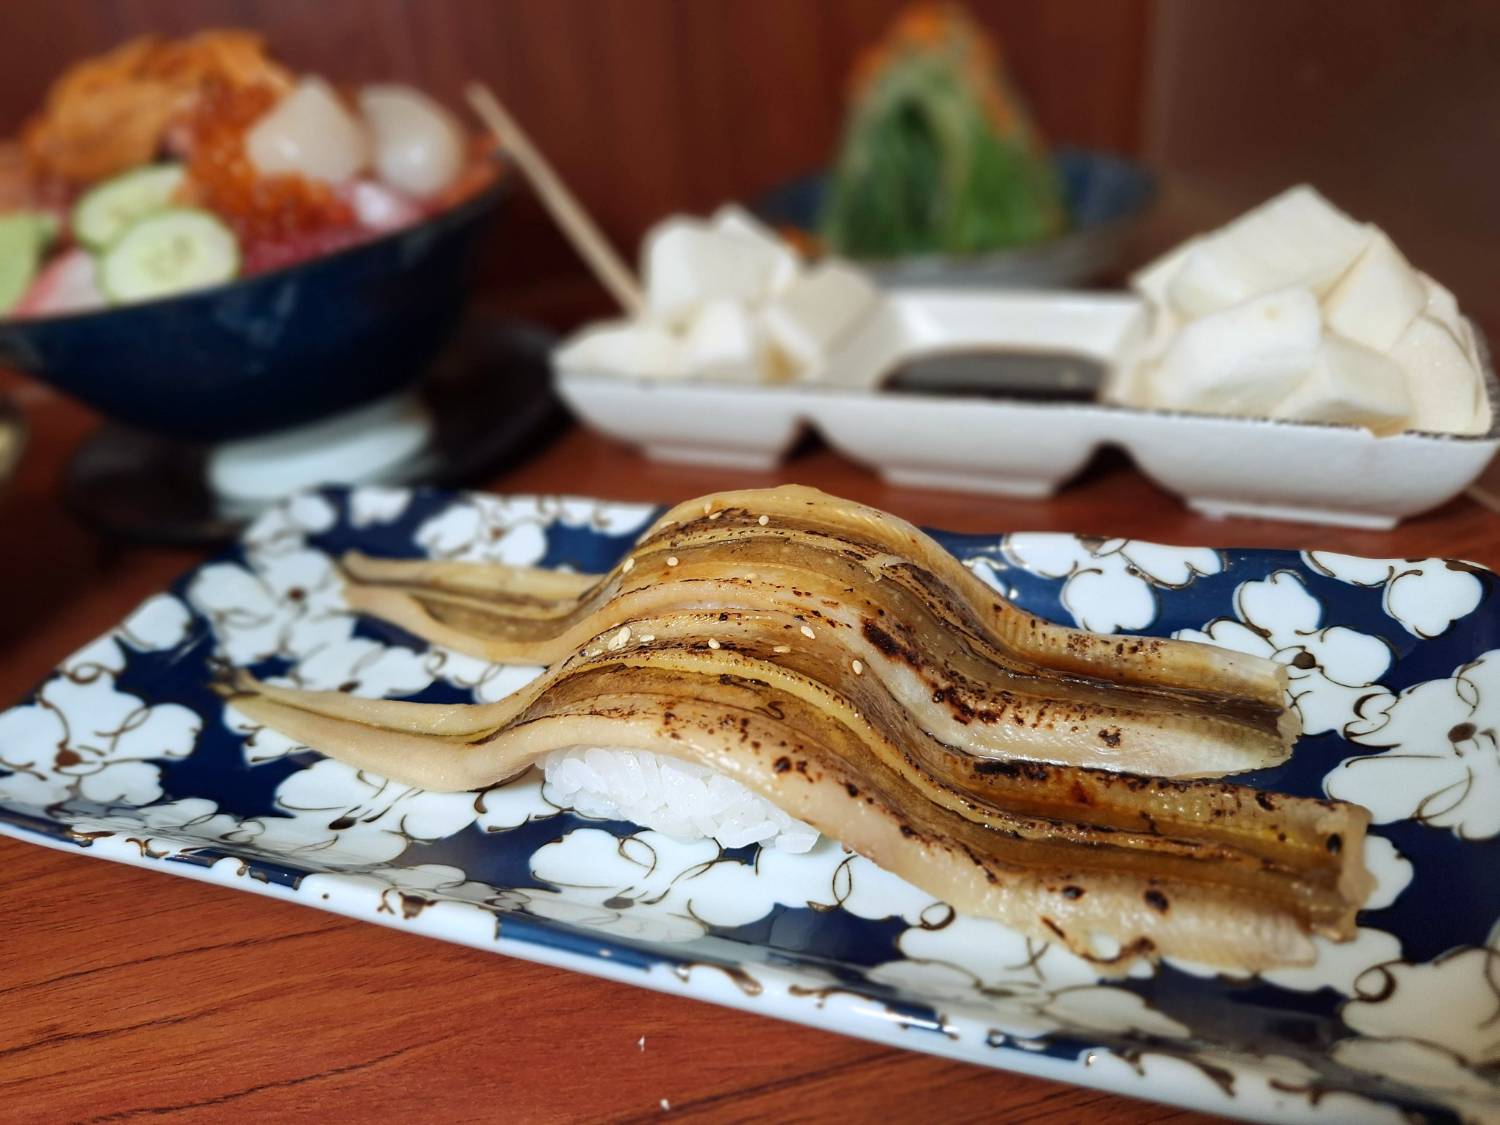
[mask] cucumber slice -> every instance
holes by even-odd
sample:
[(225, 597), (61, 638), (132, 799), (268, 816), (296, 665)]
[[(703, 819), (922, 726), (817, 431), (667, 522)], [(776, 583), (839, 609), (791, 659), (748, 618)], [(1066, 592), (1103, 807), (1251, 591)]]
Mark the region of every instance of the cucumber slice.
[(240, 263), (239, 249), (234, 234), (211, 213), (198, 209), (172, 208), (141, 218), (117, 238), (101, 259), (100, 278), (105, 294), (117, 303), (129, 303), (169, 296), (226, 282), (238, 275)]
[(44, 251), (48, 249), (57, 238), (60, 232), (61, 224), (57, 213), (49, 211), (31, 212), (31, 218), (36, 225), (40, 249)]
[(86, 193), (75, 206), (72, 217), (73, 232), (76, 239), (87, 247), (96, 251), (105, 249), (128, 228), (142, 217), (167, 208), (184, 179), (184, 170), (180, 164), (162, 164), (135, 169), (111, 178)]
[(7, 313), (25, 296), (38, 270), (43, 247), (47, 237), (46, 226), (38, 215), (25, 212), (0, 215), (0, 315)]

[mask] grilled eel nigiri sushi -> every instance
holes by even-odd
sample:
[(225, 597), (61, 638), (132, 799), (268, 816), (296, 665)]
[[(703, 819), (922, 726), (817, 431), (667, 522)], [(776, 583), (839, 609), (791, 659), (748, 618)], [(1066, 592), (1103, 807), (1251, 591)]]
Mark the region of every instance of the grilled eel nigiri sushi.
[(1218, 773), (1284, 760), (1297, 728), (1285, 705), (1283, 671), (1271, 662), (1185, 642), (1096, 636), (1048, 624), (1009, 605), (921, 532), (881, 512), (790, 486), (693, 500), (667, 513), (607, 576), (464, 564), (345, 559), (351, 603), (434, 641), (497, 661), (549, 664), (545, 675), (492, 705), (409, 704), (267, 686), (241, 674), (223, 687), (245, 715), (358, 767), (428, 788), (458, 790), (494, 785), (561, 747), (594, 746), (644, 750), (709, 766), (954, 907), (1063, 944), (1109, 970), (1144, 956), (1170, 955), (1249, 970), (1309, 961), (1313, 934), (1347, 940), (1372, 882), (1362, 863), (1367, 812), (1355, 805), (1275, 795), (1223, 782), (1159, 776)]

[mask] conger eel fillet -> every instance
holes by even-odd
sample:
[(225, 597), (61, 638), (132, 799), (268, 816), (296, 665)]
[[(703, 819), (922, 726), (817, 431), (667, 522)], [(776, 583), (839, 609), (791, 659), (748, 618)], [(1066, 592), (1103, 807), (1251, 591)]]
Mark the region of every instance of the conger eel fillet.
[(1311, 961), (1314, 934), (1344, 941), (1372, 884), (1362, 860), (1368, 813), (1356, 805), (1279, 795), (1200, 777), (1284, 761), (1297, 730), (1278, 665), (1187, 641), (1097, 636), (1047, 623), (1012, 606), (918, 529), (889, 515), (805, 488), (785, 487), (691, 500), (664, 515), (612, 571), (604, 576), (477, 564), (345, 558), (349, 603), (432, 641), (497, 662), (548, 665), (544, 675), (496, 704), (410, 704), (264, 685), (241, 672), (220, 686), (243, 714), (330, 756), (407, 783), (438, 790), (479, 789), (520, 773), (553, 750), (576, 746), (627, 747), (700, 763), (735, 779), (791, 814), (958, 909), (1064, 945), (1110, 972), (1159, 955), (1254, 970)]

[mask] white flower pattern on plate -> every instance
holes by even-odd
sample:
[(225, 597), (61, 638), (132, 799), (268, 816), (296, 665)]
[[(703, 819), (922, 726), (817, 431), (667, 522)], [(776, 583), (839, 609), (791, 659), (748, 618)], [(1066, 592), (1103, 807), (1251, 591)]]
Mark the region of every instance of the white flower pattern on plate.
[(524, 904), (522, 892), (499, 891), (488, 883), (470, 880), (463, 869), (445, 864), (416, 864), (400, 866), (374, 866), (367, 869), (339, 871), (336, 875), (312, 874), (303, 879), (305, 893), (316, 893), (327, 883), (336, 879), (344, 887), (368, 889), (376, 894), (376, 913), (398, 914), (407, 919), (414, 917), (427, 905), (446, 900), (507, 909)]
[(1500, 1120), (1500, 1094), (1492, 1081), (1464, 1064), (1464, 1060), (1450, 1052), (1423, 1041), (1400, 1037), (1379, 1039), (1355, 1037), (1341, 1040), (1333, 1045), (1329, 1056), (1341, 1065), (1378, 1076), (1384, 1080), (1406, 1084), (1415, 1090), (1435, 1090), (1444, 1092), (1452, 1108), (1459, 1112), (1465, 1122), (1480, 1125)]
[(352, 637), (327, 643), (315, 649), (295, 666), (284, 680), (290, 685), (309, 690), (343, 691), (354, 695), (373, 698), (414, 695), (430, 685), (433, 678), (429, 655), (401, 646), (387, 646), (363, 637)]
[(530, 821), (556, 816), (564, 810), (546, 799), (541, 772), (533, 769), (479, 793), (475, 798), (476, 813), (475, 826), (485, 832), (499, 832), (518, 827)]
[(357, 528), (366, 528), (378, 524), (387, 524), (399, 519), (410, 503), (412, 493), (407, 489), (376, 486), (362, 486), (351, 491), (348, 498), (350, 524)]
[(1342, 582), (1363, 587), (1383, 587), (1383, 610), (1413, 635), (1423, 638), (1437, 637), (1448, 630), (1454, 621), (1474, 612), (1483, 596), (1483, 586), (1471, 564), (1442, 559), (1370, 559), (1322, 551), (1307, 551), (1303, 557), (1309, 566), (1321, 573)]
[(1295, 572), (1282, 570), (1263, 580), (1243, 583), (1235, 590), (1236, 619), (1219, 618), (1199, 630), (1178, 630), (1173, 636), (1269, 658), (1285, 666), (1290, 680), (1289, 697), (1301, 717), (1304, 734), (1313, 735), (1339, 730), (1354, 717), (1360, 700), (1371, 693), (1371, 687), (1389, 668), (1392, 656), (1390, 647), (1378, 638), (1342, 626), (1322, 627), (1323, 609)]
[(61, 675), (45, 683), (34, 702), (0, 713), (0, 769), (12, 772), (0, 778), (0, 800), (43, 808), (75, 797), (99, 804), (145, 805), (161, 798), (160, 769), (154, 759), (185, 759), (195, 748), (202, 723), (196, 712), (172, 702), (149, 706), (136, 696), (119, 690), (110, 674), (93, 674), (84, 680)]
[(1448, 828), (1463, 839), (1480, 840), (1500, 836), (1500, 650), (1494, 650), (1461, 667), (1450, 678), (1420, 682), (1396, 695), (1383, 691), (1361, 704), (1359, 717), (1346, 727), (1346, 737), (1356, 744), (1381, 748), (1379, 753), (1347, 758), (1324, 778), (1329, 796), (1365, 805), (1377, 824), (1411, 818), (1435, 828)]
[(242, 714), (229, 703), (223, 707), (222, 717), (224, 726), (242, 740), (242, 757), (247, 765), (253, 766), (280, 759), (290, 754), (309, 750), (298, 741), (264, 726)]
[(473, 825), (486, 832), (503, 831), (536, 819), (554, 816), (563, 810), (544, 799), (540, 777), (534, 770), (479, 793), (439, 793), (408, 786), (330, 759), (321, 758), (308, 767), (289, 776), (276, 788), (276, 809), (288, 815), (246, 818), (228, 839), (252, 845), (266, 855), (304, 855), (323, 866), (343, 868), (387, 864), (399, 857), (412, 843), (446, 839)]
[(951, 912), (924, 893), (824, 838), (807, 853), (792, 856), (772, 849), (762, 850), (752, 864), (728, 857), (712, 840), (682, 841), (647, 829), (622, 838), (600, 829), (581, 828), (537, 850), (531, 858), (532, 876), (559, 889), (556, 896), (527, 891), (532, 913), (597, 929), (675, 943), (704, 937), (710, 925), (735, 926), (758, 920), (779, 904), (827, 909), (837, 906), (861, 917), (882, 918), (896, 913), (916, 924), (931, 910), (947, 918)]
[(446, 839), (474, 823), (479, 814), (476, 793), (436, 793), (403, 785), (331, 759), (322, 759), (284, 779), (276, 791), (276, 805), (280, 815), (247, 818), (228, 839), (254, 848), (260, 854), (301, 858), (326, 867), (352, 867), (388, 863), (402, 854), (412, 842)]
[(307, 493), (292, 497), (267, 509), (242, 534), (241, 539), (250, 554), (273, 555), (301, 549), (305, 546), (306, 535), (328, 531), (337, 521), (337, 509), (327, 497), (317, 493)]
[(354, 916), (395, 924), (419, 922), (438, 927), (451, 939), (478, 945), (494, 940), (497, 930), (496, 911), (516, 910), (525, 902), (521, 891), (500, 891), (488, 884), (469, 879), (463, 869), (442, 863), (345, 869), (333, 873), (312, 872), (298, 882), (295, 893), (300, 897)]
[[(1204, 1050), (1179, 1055), (1160, 1050), (1121, 1052), (1105, 1050), (1089, 1052), (1084, 1063), (1097, 1073), (1136, 1077), (1149, 1085), (1159, 1084), (1192, 1096), (1192, 1104), (1202, 1109), (1254, 1120), (1287, 1121), (1289, 1110), (1296, 1109), (1292, 1120), (1337, 1125), (1411, 1125), (1411, 1119), (1395, 1106), (1382, 1104), (1356, 1094), (1326, 1088), (1312, 1070), (1296, 1059), (1278, 1055), (1254, 1057), (1252, 1069), (1244, 1069), (1244, 1059), (1225, 1053)], [(1289, 1101), (1289, 1096), (1298, 1096), (1300, 1104)]]
[(1357, 980), (1355, 995), (1343, 1005), (1340, 1015), (1344, 1022), (1362, 1036), (1337, 1043), (1334, 1057), (1344, 1064), (1417, 1086), (1446, 1090), (1473, 1113), (1476, 1120), (1491, 1120), (1500, 1115), (1500, 1088), (1493, 1083), (1493, 1067), (1500, 1062), (1500, 927), (1498, 923), (1484, 946), (1453, 949), (1431, 962), (1419, 964), (1397, 961), (1372, 967)]
[(506, 563), (512, 565), (535, 565), (546, 553), (546, 528), (554, 523), (591, 528), (618, 536), (637, 530), (646, 523), (655, 508), (650, 505), (601, 504), (595, 501), (561, 497), (501, 497), (470, 494), (424, 522), (417, 530), (416, 541), (431, 557), (451, 560)]
[[(1421, 1040), (1442, 1048), (1472, 1066), (1500, 1062), (1500, 942), (1493, 934), (1487, 946), (1453, 949), (1431, 962), (1415, 964), (1398, 960), (1370, 967), (1356, 983), (1354, 996), (1344, 1006), (1340, 1016), (1350, 1028), (1371, 1037), (1401, 1037)], [(1444, 996), (1444, 1004), (1432, 1004), (1433, 996)]]
[(491, 664), (477, 658), (447, 650), (433, 649), (427, 655), (431, 660), (430, 668), (434, 677), (440, 677), (456, 687), (471, 691), (476, 702), (494, 702), (511, 694), (533, 680), (545, 670), (542, 666), (508, 665)]
[(343, 599), (341, 581), (330, 557), (313, 549), (300, 547), (276, 554), (251, 557), (253, 570), (233, 563), (212, 563), (199, 570), (188, 590), (188, 601), (208, 619), (221, 649), (228, 659), (238, 665), (252, 664), (275, 656), (295, 661), (332, 642), (346, 640), (356, 624)]
[(1150, 1007), (1138, 994), (1100, 983), (1097, 969), (1059, 945), (1035, 941), (990, 920), (958, 916), (943, 926), (907, 929), (897, 941), (904, 958), (877, 966), (869, 972), (871, 979), (910, 990), (914, 995), (935, 995), (964, 1006), (994, 1023), (1004, 1034), (1023, 1039), (1034, 1039), (1062, 1030), (1117, 1034), (1134, 1032), (1162, 1038), (1185, 1038), (1189, 1029)]
[(213, 801), (202, 798), (185, 798), (141, 807), (123, 806), (107, 813), (87, 814), (72, 820), (69, 833), (82, 840), (99, 833), (128, 833), (145, 857), (160, 858), (175, 856), (197, 848), (218, 846), (239, 827), (239, 821), (231, 815), (220, 812)]
[(193, 621), (189, 609), (176, 596), (161, 594), (147, 599), (119, 626), (64, 660), (59, 670), (78, 680), (90, 679), (102, 674), (117, 675), (127, 666), (126, 648), (144, 652), (164, 651), (182, 643), (187, 637)]
[[(1147, 628), (1158, 614), (1156, 588), (1182, 589), (1199, 577), (1219, 573), (1224, 567), (1219, 552), (1205, 548), (1179, 548), (1120, 538), (1098, 539), (1048, 533), (1018, 533), (1005, 536), (1000, 555), (1008, 563), (1044, 577), (1064, 579), (1061, 599), (1079, 627), (1097, 632), (1110, 633)], [(988, 583), (1006, 593), (995, 560), (983, 557), (970, 561), (970, 567)]]

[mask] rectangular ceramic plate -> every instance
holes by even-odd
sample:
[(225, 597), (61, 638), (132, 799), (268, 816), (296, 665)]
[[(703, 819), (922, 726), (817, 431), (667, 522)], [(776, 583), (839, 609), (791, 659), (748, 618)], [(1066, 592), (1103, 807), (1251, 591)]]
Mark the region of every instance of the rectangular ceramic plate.
[[(1048, 495), (1064, 485), (1105, 445), (1124, 449), (1148, 477), (1210, 516), (1242, 515), (1381, 528), (1450, 500), (1479, 474), (1500, 446), (1500, 421), (1484, 435), (1460, 436), (1413, 431), (1382, 438), (1361, 427), (1154, 410), (1103, 403), (898, 394), (879, 389), (881, 381), (904, 360), (953, 350), (1037, 352), (1079, 356), (1117, 372), (1130, 370), (1147, 328), (1144, 302), (1125, 294), (915, 291), (896, 291), (841, 344), (824, 369), (803, 382), (768, 384), (694, 378), (648, 378), (559, 366), (558, 392), (583, 422), (660, 460), (768, 468), (780, 462), (807, 429), (816, 430), (835, 450), (894, 484), (1027, 497)], [(1500, 392), (1482, 339), (1475, 346), (1492, 405)]]
[(214, 659), (317, 687), (428, 700), (497, 699), (534, 674), (428, 649), (408, 635), (346, 612), (330, 558), (346, 550), (603, 570), (622, 554), (654, 509), (588, 500), (367, 489), (297, 498), (260, 519), (235, 550), (190, 572), (111, 632), (64, 662), (30, 700), (0, 715), (0, 830), (16, 838), (269, 895), (412, 931), (918, 1050), (1234, 1115), (1283, 1121), (1494, 1120), (1500, 1113), (1500, 756), (1500, 645), (1493, 573), (1443, 560), (1375, 561), (1328, 554), (1197, 549), (1054, 535), (938, 536), (943, 545), (1026, 609), (1093, 629), (1206, 638), (1286, 663), (1306, 732), (1289, 764), (1246, 779), (1274, 790), (1358, 800), (1375, 813), (1368, 862), (1380, 881), (1351, 944), (1323, 945), (1316, 965), (1243, 979), (1177, 963), (1106, 981), (1072, 954), (953, 911), (825, 839), (806, 856), (679, 842), (625, 823), (589, 821), (554, 806), (532, 774), (479, 796), (416, 792), (319, 757), (241, 719), (208, 690)]

